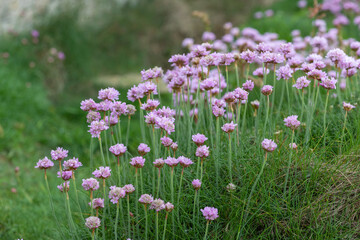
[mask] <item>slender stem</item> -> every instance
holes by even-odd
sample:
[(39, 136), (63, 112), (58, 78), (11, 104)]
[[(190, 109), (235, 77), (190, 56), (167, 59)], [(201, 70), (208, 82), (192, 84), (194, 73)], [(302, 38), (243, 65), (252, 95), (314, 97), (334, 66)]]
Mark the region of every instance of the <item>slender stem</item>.
[(193, 229), (195, 229), (195, 220), (196, 210), (196, 206), (197, 194), (198, 190), (195, 190), (194, 202), (193, 207)]
[(209, 224), (210, 221), (208, 219), (206, 226), (205, 234), (203, 239), (206, 240), (207, 238), (207, 236)]
[(231, 184), (233, 182), (232, 175), (232, 157), (231, 144), (232, 146), (231, 141), (231, 137), (229, 132), (228, 136), (229, 134), (229, 143), (228, 158), (228, 162), (229, 172), (230, 180)]
[[(139, 199), (139, 189), (138, 176), (138, 172), (136, 167), (135, 170), (135, 175), (136, 189), (135, 187), (136, 191), (136, 199)], [(139, 215), (138, 210), (138, 201), (135, 201), (135, 206), (136, 218), (133, 219), (135, 219), (135, 223), (136, 223), (136, 219)], [(139, 226), (140, 225), (136, 224), (136, 231), (138, 238), (139, 236)]]
[(340, 152), (339, 150), (341, 156), (342, 152), (342, 148), (344, 135), (346, 126), (347, 116), (347, 110), (345, 114), (344, 125), (342, 131), (341, 139), (340, 144)]
[(203, 173), (203, 158), (201, 158), (201, 169), (200, 167), (201, 170), (200, 181), (202, 181)]
[(220, 120), (218, 116), (216, 119), (216, 156), (217, 156), (215, 160), (216, 178), (216, 186), (218, 186), (219, 180), (219, 161), (221, 153), (220, 140)]
[(290, 169), (292, 160), (292, 154), (293, 150), (292, 146), (294, 138), (294, 130), (292, 130), (291, 143), (289, 158), (288, 163), (286, 175), (285, 179), (284, 190), (284, 200), (285, 198), (287, 185), (289, 174)]
[(147, 206), (145, 203), (144, 207), (145, 217), (145, 239), (148, 239), (148, 219), (147, 210)]
[[(181, 194), (182, 181), (183, 179), (184, 168), (183, 166), (181, 173), (179, 188), (177, 203), (177, 206), (179, 206)], [(177, 208), (178, 210), (179, 213), (179, 208)]]
[(117, 240), (117, 228), (118, 222), (119, 208), (119, 203), (120, 199), (117, 203), (116, 210), (116, 219), (114, 229), (115, 227), (115, 240)]
[(327, 108), (329, 96), (329, 90), (327, 90), (326, 100), (325, 105), (324, 112), (323, 125), (324, 123), (323, 127), (324, 131), (323, 132), (324, 136), (324, 140), (323, 144), (324, 148), (326, 144), (326, 120)]
[[(174, 167), (172, 167), (171, 172), (171, 199), (172, 203), (176, 202), (174, 200), (174, 179), (173, 181), (174, 175)], [(172, 223), (173, 233), (175, 233), (175, 223), (174, 214), (172, 214)]]
[(127, 194), (127, 207), (128, 215), (127, 213), (128, 217), (128, 237), (131, 238), (131, 229), (130, 225), (131, 227), (130, 214), (130, 207), (129, 198), (129, 194)]
[(164, 227), (163, 235), (162, 240), (165, 240), (166, 230), (168, 216), (168, 212), (166, 212), (165, 220)]
[(100, 150), (102, 158), (103, 165), (105, 166), (106, 165), (105, 160), (104, 154), (103, 153), (102, 140), (100, 136), (99, 136), (98, 140), (99, 139)]
[(241, 215), (241, 217), (238, 230), (237, 239), (240, 239), (241, 233), (242, 228), (246, 225), (242, 226), (242, 222), (246, 222), (248, 214), (248, 210), (250, 206), (251, 199), (256, 187), (259, 180), (264, 170), (265, 164), (266, 166), (267, 156), (268, 152), (265, 152), (264, 160), (263, 161), (259, 174), (258, 174), (256, 179), (252, 187), (247, 201), (245, 211), (244, 210), (242, 214), (245, 213), (244, 219)]
[(156, 240), (160, 239), (158, 237), (158, 231), (159, 233), (158, 228), (158, 214), (159, 214), (157, 210), (156, 213)]
[(160, 181), (161, 177), (161, 168), (158, 168), (158, 179), (157, 188), (157, 192), (156, 196), (159, 197), (160, 187), (160, 183), (161, 179)]
[(129, 138), (130, 130), (131, 117), (132, 116), (128, 115), (127, 127), (126, 140), (126, 146), (128, 146), (128, 142)]

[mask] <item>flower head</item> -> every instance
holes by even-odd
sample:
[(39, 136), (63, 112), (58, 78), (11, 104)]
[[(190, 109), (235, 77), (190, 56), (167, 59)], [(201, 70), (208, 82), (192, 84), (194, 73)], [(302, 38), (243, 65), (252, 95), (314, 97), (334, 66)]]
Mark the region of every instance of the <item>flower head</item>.
[(209, 156), (209, 147), (205, 145), (201, 146), (199, 146), (196, 150), (196, 155), (197, 157), (204, 158)]
[(53, 165), (54, 167), (54, 163), (46, 157), (44, 158), (39, 160), (36, 165), (35, 168), (43, 169), (47, 169), (52, 167)]
[(224, 124), (221, 128), (224, 132), (229, 133), (233, 132), (234, 131), (236, 126), (238, 125), (236, 124), (234, 124), (232, 120), (230, 123), (228, 123)]
[(320, 86), (321, 86), (328, 90), (332, 89), (336, 89), (336, 85), (337, 81), (335, 78), (329, 77), (331, 78), (327, 77), (325, 78), (321, 81)]
[(179, 164), (179, 160), (173, 157), (167, 157), (165, 160), (165, 164), (166, 164), (171, 167), (173, 168), (174, 167), (178, 165)]
[(284, 125), (288, 127), (292, 130), (293, 130), (297, 129), (300, 125), (300, 121), (297, 118), (299, 117), (296, 115), (292, 115), (284, 119), (284, 123), (285, 123)]
[(92, 174), (97, 178), (105, 179), (110, 177), (111, 175), (111, 171), (110, 167), (105, 167), (101, 166), (101, 167), (98, 168), (100, 169), (96, 169)]
[(156, 200), (153, 200), (150, 206), (150, 210), (151, 209), (157, 210), (155, 211), (158, 212), (164, 209), (165, 209), (165, 202), (163, 200), (159, 199), (154, 199)]
[(130, 194), (135, 191), (135, 187), (131, 184), (129, 184), (125, 185), (122, 189), (127, 193), (125, 194)]
[(170, 212), (174, 209), (174, 205), (169, 202), (168, 201), (165, 205), (165, 211)]
[(54, 160), (58, 160), (60, 161), (68, 156), (68, 150), (66, 150), (60, 147), (57, 147), (56, 150), (51, 150), (51, 158)]
[(108, 88), (100, 90), (98, 94), (98, 98), (102, 100), (107, 100), (111, 101), (118, 100), (120, 93), (115, 89), (111, 87)]
[(118, 144), (111, 146), (109, 149), (109, 151), (115, 155), (117, 157), (121, 156), (127, 151), (127, 147), (123, 144)]
[(307, 80), (305, 76), (301, 76), (303, 77), (299, 77), (296, 82), (296, 83), (292, 86), (298, 89), (303, 89), (307, 87), (307, 85), (308, 87), (311, 81)]
[(185, 156), (181, 156), (177, 158), (179, 159), (178, 160), (181, 166), (184, 167), (188, 167), (193, 164), (193, 161), (188, 158), (184, 157)]
[(89, 206), (91, 206), (92, 203), (92, 208), (95, 209), (105, 208), (104, 207), (104, 199), (100, 198), (94, 198), (92, 202), (93, 203), (89, 202)]
[(258, 109), (260, 104), (261, 103), (257, 100), (255, 100), (251, 102), (251, 104), (254, 109)]
[(79, 159), (74, 157), (74, 158), (68, 160), (63, 162), (64, 169), (69, 170), (75, 170), (81, 166), (82, 166), (82, 163), (78, 160)]
[(297, 144), (295, 143), (290, 143), (289, 146), (290, 149), (297, 149)]
[(192, 135), (192, 141), (198, 146), (199, 146), (203, 145), (206, 140), (208, 140), (208, 139), (205, 135), (198, 133), (199, 134)]
[(90, 229), (95, 229), (101, 226), (100, 225), (101, 222), (99, 218), (94, 216), (89, 216), (91, 217), (86, 218), (86, 222), (85, 223), (86, 227), (88, 227)]
[(93, 191), (98, 189), (99, 187), (99, 182), (94, 178), (87, 178), (89, 179), (85, 179), (81, 180), (83, 181), (82, 185), (84, 189), (88, 191), (88, 190)]
[(62, 180), (66, 181), (72, 178), (73, 172), (70, 170), (63, 170), (62, 172), (58, 171), (58, 174), (57, 172), (58, 177), (64, 179)]
[(114, 204), (117, 204), (119, 201), (119, 199), (124, 198), (126, 196), (126, 192), (124, 188), (113, 186), (111, 186), (110, 189), (109, 193), (109, 197), (110, 201)]
[(253, 90), (254, 86), (254, 82), (251, 80), (247, 80), (242, 86), (244, 90), (245, 90), (249, 92)]
[(138, 153), (142, 156), (148, 153), (149, 151), (150, 153), (150, 147), (148, 147), (148, 145), (144, 143), (140, 143), (140, 145), (138, 147)]
[(273, 90), (273, 86), (269, 85), (264, 85), (261, 90), (261, 93), (267, 96), (271, 94)]
[(150, 204), (152, 203), (154, 199), (153, 199), (152, 195), (147, 194), (143, 194), (143, 196), (142, 194), (139, 200), (139, 202), (145, 205)]
[(101, 132), (107, 130), (109, 128), (106, 124), (104, 120), (97, 120), (99, 121), (94, 121), (89, 125), (89, 129), (90, 128), (88, 132), (91, 133), (92, 137), (95, 138), (99, 138)]
[(236, 189), (236, 185), (232, 183), (229, 183), (226, 188), (228, 192), (234, 192)]
[(195, 190), (199, 190), (201, 188), (201, 184), (202, 184), (200, 180), (199, 179), (195, 179), (192, 181), (192, 185)]
[(131, 158), (131, 160), (130, 164), (136, 168), (142, 168), (144, 166), (145, 160), (142, 156), (137, 156), (139, 157), (135, 157)]
[(69, 191), (70, 185), (68, 181), (66, 181), (56, 187), (62, 192), (64, 192), (64, 189), (67, 193)]
[(219, 217), (218, 213), (218, 209), (211, 207), (206, 207), (203, 209), (201, 209), (201, 211), (203, 215), (206, 220), (212, 221)]
[(262, 144), (262, 148), (266, 151), (268, 152), (272, 152), (277, 148), (277, 144), (272, 140), (268, 139), (264, 139), (261, 144)]
[(158, 158), (160, 159), (156, 159), (153, 163), (156, 168), (162, 168), (164, 166), (165, 162), (162, 158)]
[(355, 106), (349, 103), (343, 102), (343, 109), (348, 112), (349, 111), (353, 109), (354, 107), (355, 109)]

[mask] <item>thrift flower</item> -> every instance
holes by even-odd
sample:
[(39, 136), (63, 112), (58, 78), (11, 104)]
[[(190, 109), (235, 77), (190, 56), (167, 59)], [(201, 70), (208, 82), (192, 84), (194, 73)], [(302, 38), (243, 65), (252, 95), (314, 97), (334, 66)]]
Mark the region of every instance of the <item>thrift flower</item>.
[(228, 192), (234, 192), (236, 189), (236, 185), (232, 183), (229, 183), (226, 188)]
[(195, 179), (192, 181), (192, 185), (195, 190), (199, 190), (201, 188), (201, 184), (202, 184), (200, 180), (199, 179)]
[(173, 168), (174, 167), (178, 165), (179, 164), (179, 160), (175, 158), (171, 157), (169, 157), (165, 159), (165, 164), (166, 164), (171, 167)]
[(289, 146), (290, 149), (297, 149), (297, 147), (296, 143), (290, 143)]
[(141, 143), (138, 147), (138, 153), (142, 156), (148, 153), (149, 151), (150, 153), (150, 147), (148, 147), (148, 145), (144, 143)]
[(299, 77), (296, 82), (296, 83), (292, 86), (298, 89), (303, 89), (309, 86), (309, 85), (311, 81), (307, 80), (305, 76), (301, 76), (303, 77)]
[(174, 205), (169, 202), (168, 201), (165, 205), (165, 211), (170, 212), (174, 209)]
[(199, 146), (203, 145), (206, 140), (208, 140), (208, 139), (205, 135), (198, 133), (199, 134), (192, 135), (192, 141), (198, 146)]
[(101, 166), (101, 167), (98, 168), (100, 169), (96, 169), (92, 174), (97, 178), (105, 179), (110, 177), (111, 175), (111, 171), (110, 167), (105, 167)]
[(156, 168), (162, 168), (163, 167), (165, 163), (163, 159), (161, 158), (157, 159), (153, 162), (153, 163)]
[(228, 123), (224, 124), (221, 128), (224, 132), (229, 133), (233, 132), (234, 131), (236, 126), (238, 125), (236, 124), (234, 124), (232, 120), (230, 123)]
[(143, 196), (142, 194), (139, 200), (139, 202), (145, 205), (150, 204), (152, 203), (154, 199), (153, 199), (152, 195), (147, 194), (143, 194)]
[(124, 188), (113, 186), (111, 186), (110, 189), (109, 193), (109, 197), (110, 201), (114, 204), (117, 204), (119, 201), (119, 199), (124, 198), (126, 195), (126, 190), (125, 192)]
[(135, 157), (131, 158), (131, 160), (130, 164), (136, 168), (142, 168), (144, 166), (145, 160), (142, 156), (137, 156), (139, 157)]
[(57, 172), (58, 177), (64, 179), (62, 180), (66, 181), (72, 178), (72, 176), (73, 172), (70, 170), (66, 171), (68, 170), (63, 170), (65, 171), (59, 172), (61, 171)]
[(150, 206), (150, 210), (151, 209), (157, 210), (155, 211), (158, 212), (164, 209), (165, 209), (165, 204), (163, 200), (159, 199), (154, 199), (156, 200), (153, 200)]
[(104, 208), (104, 199), (100, 198), (94, 198), (92, 202), (93, 203), (89, 202), (89, 206), (91, 206), (92, 203), (92, 208), (95, 209)]
[(177, 157), (179, 158), (177, 159), (182, 167), (188, 167), (194, 163), (190, 160), (190, 159), (183, 156), (179, 156), (181, 157)]
[(68, 160), (63, 163), (64, 169), (69, 170), (75, 170), (81, 166), (82, 166), (82, 163), (78, 160), (79, 159), (74, 157), (74, 158)]
[(88, 191), (88, 190), (93, 191), (98, 189), (99, 187), (99, 182), (94, 178), (87, 178), (89, 179), (85, 179), (81, 180), (83, 181), (82, 185), (84, 189)]
[(354, 107), (355, 109), (355, 106), (349, 103), (343, 102), (343, 109), (348, 112), (349, 111), (353, 109)]
[(199, 146), (196, 150), (196, 155), (197, 157), (204, 158), (209, 156), (209, 147), (205, 145), (201, 146)]
[(202, 212), (205, 219), (211, 221), (212, 221), (219, 217), (218, 213), (218, 209), (211, 207), (206, 207), (203, 209), (201, 209), (201, 213)]
[(91, 217), (86, 218), (86, 222), (85, 223), (86, 227), (88, 227), (89, 229), (93, 229), (92, 230), (97, 228), (101, 226), (100, 225), (101, 222), (99, 218), (94, 216), (89, 216)]
[(66, 181), (56, 187), (62, 192), (64, 192), (65, 189), (65, 192), (68, 192), (70, 187), (70, 185), (68, 181)]
[(50, 168), (54, 166), (54, 163), (46, 157), (42, 159), (41, 159), (38, 161), (36, 166), (34, 167), (37, 168), (42, 169), (46, 169)]
[(123, 145), (125, 144), (118, 144), (111, 146), (109, 149), (109, 151), (115, 155), (117, 157), (121, 156), (127, 151), (127, 147), (125, 146)]
[(293, 130), (297, 129), (300, 125), (300, 121), (297, 119), (298, 117), (297, 115), (293, 115), (291, 116), (290, 116), (284, 119), (284, 123), (285, 123), (284, 125), (288, 127), (292, 130)]
[(127, 193), (125, 194), (130, 194), (134, 192), (135, 190), (135, 188), (132, 184), (129, 184), (125, 185), (122, 189)]
[(277, 148), (277, 144), (272, 140), (268, 139), (264, 139), (261, 144), (263, 149), (268, 152), (272, 152)]
[(56, 150), (51, 150), (51, 158), (54, 160), (58, 160), (60, 161), (68, 156), (68, 150), (66, 150), (60, 147), (57, 147)]
[(273, 89), (273, 86), (269, 85), (264, 85), (261, 90), (261, 93), (267, 96), (268, 96), (272, 93)]

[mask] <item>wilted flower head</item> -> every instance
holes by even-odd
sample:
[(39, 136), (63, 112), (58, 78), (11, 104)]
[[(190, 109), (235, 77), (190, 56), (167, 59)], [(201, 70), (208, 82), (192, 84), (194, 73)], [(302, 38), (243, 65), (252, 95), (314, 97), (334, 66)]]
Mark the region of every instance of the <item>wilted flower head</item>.
[(260, 104), (261, 103), (257, 100), (255, 100), (251, 102), (251, 106), (252, 105), (254, 109), (258, 109)]
[(126, 190), (125, 192), (124, 188), (113, 186), (111, 186), (110, 189), (109, 193), (109, 197), (110, 201), (114, 204), (117, 204), (119, 201), (119, 199), (124, 198), (126, 195)]
[(105, 208), (104, 207), (104, 199), (100, 198), (94, 198), (92, 202), (93, 203), (89, 202), (90, 207), (91, 205), (92, 203), (92, 208), (95, 209)]
[(68, 156), (68, 150), (66, 150), (60, 147), (57, 147), (56, 150), (51, 150), (51, 158), (54, 160), (58, 160), (60, 161)]
[(284, 119), (284, 123), (285, 123), (284, 125), (288, 127), (292, 130), (293, 130), (297, 129), (300, 125), (300, 121), (297, 118), (299, 117), (296, 115), (292, 115)]
[(165, 162), (162, 158), (158, 158), (160, 159), (156, 159), (153, 163), (156, 168), (162, 168), (164, 166)]
[(201, 209), (201, 211), (205, 219), (209, 221), (212, 221), (219, 217), (218, 213), (218, 209), (211, 207), (206, 207), (203, 209)]
[(183, 156), (179, 156), (181, 157), (178, 157), (178, 160), (181, 166), (184, 167), (188, 167), (192, 164), (194, 163), (190, 160), (190, 159)]
[(126, 106), (127, 110), (127, 115), (130, 116), (134, 115), (136, 111), (136, 110), (135, 106), (131, 104), (127, 104)]
[(165, 209), (165, 202), (159, 198), (160, 199), (157, 199), (153, 200), (153, 201), (150, 206), (150, 210), (151, 209), (157, 210), (155, 211), (158, 212), (164, 209)]
[(148, 153), (149, 151), (150, 153), (150, 147), (148, 147), (148, 145), (144, 143), (140, 143), (140, 145), (138, 147), (138, 153), (142, 156)]
[(81, 180), (83, 181), (82, 185), (84, 189), (88, 191), (88, 190), (93, 191), (98, 189), (99, 187), (99, 182), (94, 178), (87, 178), (89, 179), (85, 179)]
[(264, 85), (261, 90), (261, 93), (267, 96), (271, 94), (273, 90), (273, 86), (269, 85)]
[(145, 205), (150, 204), (152, 203), (154, 199), (153, 199), (152, 195), (147, 194), (143, 194), (143, 196), (142, 194), (139, 200), (140, 203), (145, 204)]
[(198, 133), (194, 135), (192, 135), (192, 141), (198, 146), (199, 146), (203, 145), (206, 140), (208, 140), (208, 139), (205, 135)]
[(62, 192), (64, 192), (64, 189), (67, 193), (69, 191), (70, 185), (68, 181), (66, 181), (56, 187)]
[(230, 123), (228, 123), (224, 124), (221, 128), (224, 132), (229, 133), (233, 132), (234, 131), (236, 126), (238, 125), (236, 124), (234, 124), (232, 120)]
[(95, 229), (99, 227), (100, 227), (101, 222), (99, 218), (94, 216), (89, 216), (91, 217), (86, 218), (86, 222), (85, 223), (86, 227), (88, 227), (90, 229)]
[(170, 212), (174, 209), (174, 205), (169, 202), (168, 201), (165, 205), (165, 211)]
[(127, 151), (127, 147), (123, 144), (118, 144), (111, 146), (109, 149), (109, 151), (115, 155), (116, 157), (121, 156)]
[(201, 188), (201, 184), (202, 184), (200, 180), (199, 179), (195, 179), (192, 181), (192, 185), (195, 190), (197, 190)]
[(53, 165), (54, 167), (54, 163), (46, 157), (44, 158), (39, 160), (36, 165), (35, 168), (43, 169), (47, 169), (52, 167)]
[(277, 144), (272, 140), (268, 139), (264, 139), (261, 144), (262, 144), (262, 148), (266, 151), (268, 152), (272, 152), (277, 148)]
[(349, 103), (343, 102), (343, 109), (348, 112), (349, 111), (353, 109), (354, 107), (355, 109), (355, 106)]
[(209, 147), (205, 145), (201, 145), (203, 146), (199, 146), (196, 150), (196, 156), (202, 158), (208, 157), (209, 155)]
[(111, 175), (111, 171), (110, 167), (105, 167), (101, 166), (101, 167), (98, 168), (100, 169), (96, 169), (92, 174), (97, 178), (100, 178), (105, 179), (110, 177)]
[(236, 185), (232, 183), (229, 183), (226, 188), (228, 192), (234, 192), (236, 189)]
[(82, 164), (78, 159), (78, 158), (73, 157), (75, 158), (70, 159), (66, 161), (64, 161), (63, 165), (66, 170), (75, 170), (81, 166), (82, 166)]
[(137, 156), (139, 157), (135, 157), (131, 158), (131, 160), (130, 164), (136, 168), (142, 168), (144, 166), (145, 160), (142, 156)]

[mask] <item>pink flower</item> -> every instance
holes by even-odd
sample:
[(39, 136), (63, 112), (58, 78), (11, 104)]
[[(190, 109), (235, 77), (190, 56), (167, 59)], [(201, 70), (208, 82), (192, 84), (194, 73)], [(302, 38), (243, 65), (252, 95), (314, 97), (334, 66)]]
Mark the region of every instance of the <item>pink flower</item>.
[(139, 200), (139, 202), (145, 205), (150, 204), (152, 203), (154, 199), (153, 199), (152, 195), (147, 194), (143, 194), (143, 196), (142, 194)]
[(58, 160), (60, 161), (68, 156), (68, 150), (66, 150), (60, 147), (57, 147), (56, 150), (51, 150), (51, 158), (54, 160)]
[(174, 167), (178, 165), (179, 164), (179, 160), (175, 158), (171, 157), (167, 157), (169, 158), (166, 158), (165, 163), (166, 164), (171, 167), (173, 168)]
[(165, 205), (165, 211), (170, 212), (174, 209), (174, 205), (169, 202), (168, 201)]
[(192, 141), (198, 146), (199, 146), (203, 145), (206, 140), (208, 140), (208, 139), (205, 135), (198, 133), (199, 134), (192, 135)]
[(81, 110), (86, 111), (95, 110), (97, 109), (96, 104), (94, 100), (90, 98), (90, 99), (83, 100), (81, 103)]
[(105, 208), (104, 207), (104, 199), (100, 198), (94, 198), (92, 202), (93, 203), (89, 202), (89, 206), (91, 206), (92, 203), (92, 208), (95, 209)]
[(68, 181), (66, 181), (56, 187), (62, 192), (64, 192), (64, 189), (67, 193), (69, 191), (70, 185)]
[(130, 194), (134, 192), (135, 190), (135, 188), (132, 184), (129, 184), (125, 185), (122, 189), (127, 193), (125, 194)]
[(297, 119), (298, 117), (297, 115), (293, 115), (291, 116), (290, 116), (284, 119), (284, 123), (285, 123), (284, 125), (288, 127), (292, 130), (293, 130), (297, 129), (300, 125), (300, 121)]
[(155, 211), (158, 212), (164, 209), (165, 209), (165, 202), (163, 200), (159, 199), (154, 199), (156, 200), (153, 200), (150, 206), (150, 210), (151, 209), (157, 210)]
[(111, 171), (110, 167), (105, 167), (101, 166), (101, 167), (98, 168), (100, 169), (96, 169), (92, 174), (97, 178), (105, 179), (110, 177), (111, 175)]
[(148, 147), (148, 145), (144, 143), (140, 143), (140, 145), (138, 147), (138, 153), (142, 156), (148, 153), (149, 151), (150, 153), (150, 147)]
[(41, 159), (38, 161), (36, 166), (34, 167), (37, 168), (42, 169), (46, 169), (50, 168), (54, 166), (54, 163), (46, 157), (42, 159)]
[(190, 160), (190, 159), (183, 156), (179, 156), (181, 157), (178, 157), (178, 160), (179, 162), (182, 167), (188, 167), (194, 163)]
[(69, 170), (75, 170), (81, 166), (82, 166), (82, 163), (78, 160), (79, 159), (74, 157), (74, 158), (68, 160), (63, 162), (64, 169)]
[(195, 190), (199, 190), (201, 188), (201, 184), (202, 184), (200, 180), (199, 179), (195, 179), (192, 181), (192, 185)]
[(219, 217), (218, 213), (218, 209), (211, 207), (206, 207), (203, 209), (201, 209), (201, 213), (202, 212), (205, 219), (209, 221), (212, 221)]
[(289, 146), (290, 149), (297, 149), (297, 147), (296, 143), (290, 143)]
[(153, 163), (155, 167), (160, 169), (161, 168), (163, 167), (165, 163), (163, 159), (161, 158), (157, 159), (153, 162)]
[(312, 81), (307, 80), (305, 76), (301, 76), (303, 77), (299, 77), (296, 82), (293, 86), (294, 87), (298, 89), (303, 89), (307, 87), (310, 83)]
[(119, 201), (119, 199), (124, 198), (126, 196), (126, 192), (123, 188), (114, 186), (111, 186), (110, 189), (109, 193), (109, 197), (110, 201), (114, 204), (117, 204)]
[(252, 105), (254, 109), (258, 109), (260, 104), (261, 103), (257, 100), (255, 100), (251, 102), (251, 106)]
[(224, 132), (229, 133), (233, 132), (234, 131), (236, 126), (238, 125), (236, 124), (234, 124), (232, 120), (230, 123), (228, 123), (224, 124), (221, 128)]
[(88, 132), (90, 132), (93, 138), (99, 138), (102, 131), (104, 131), (108, 129), (109, 128), (103, 120), (98, 120), (100, 121), (93, 121), (89, 126), (90, 128)]
[(209, 156), (209, 147), (205, 145), (201, 146), (199, 146), (196, 150), (196, 155), (197, 157), (204, 158)]
[(271, 94), (273, 90), (273, 86), (269, 85), (264, 85), (261, 90), (261, 93), (267, 96)]
[(120, 93), (115, 89), (111, 87), (108, 88), (100, 90), (98, 96), (99, 99), (103, 100), (107, 100), (111, 101), (118, 100)]
[(88, 227), (90, 229), (95, 229), (99, 227), (100, 227), (101, 222), (99, 218), (94, 216), (89, 216), (91, 217), (86, 218), (86, 222), (85, 223), (86, 227)]
[(142, 168), (144, 166), (145, 160), (142, 156), (137, 156), (139, 157), (135, 157), (131, 158), (131, 160), (130, 164), (136, 168)]
[(349, 103), (343, 102), (343, 109), (348, 112), (349, 111), (353, 109), (354, 107), (355, 109), (355, 106)]
[(269, 139), (264, 139), (261, 144), (262, 144), (262, 148), (266, 151), (268, 152), (272, 152), (277, 148), (277, 144), (273, 141)]
[(84, 189), (88, 191), (89, 190), (93, 191), (98, 189), (99, 187), (99, 182), (94, 178), (87, 178), (89, 179), (85, 179), (81, 180), (83, 181), (82, 185)]
[(72, 176), (73, 172), (69, 170), (70, 171), (65, 170), (61, 172), (59, 170), (57, 173), (58, 177), (64, 179), (62, 180), (66, 181), (72, 178)]
[(242, 86), (244, 90), (248, 91), (249, 92), (253, 90), (254, 86), (254, 82), (250, 80), (247, 80)]
[(117, 157), (121, 156), (127, 151), (127, 147), (125, 146), (123, 145), (125, 144), (118, 144), (111, 146), (109, 149), (109, 151), (115, 155)]
[(161, 142), (164, 147), (170, 147), (173, 142), (174, 141), (170, 138), (165, 136), (161, 138), (160, 137)]

